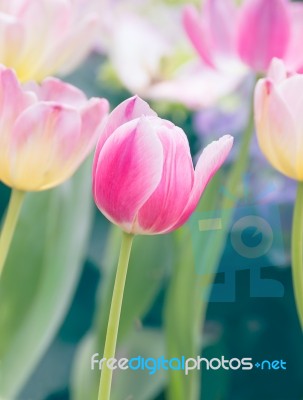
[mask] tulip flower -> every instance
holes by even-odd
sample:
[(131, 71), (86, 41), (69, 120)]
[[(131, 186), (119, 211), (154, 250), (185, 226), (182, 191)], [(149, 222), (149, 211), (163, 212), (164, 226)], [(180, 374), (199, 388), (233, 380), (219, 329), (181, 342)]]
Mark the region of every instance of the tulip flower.
[(32, 83), (22, 87), (11, 69), (0, 67), (0, 146), (1, 150), (0, 163), (0, 180), (13, 189), (6, 219), (0, 240), (0, 274), (4, 263), (25, 192), (46, 190), (60, 184), (71, 176), (91, 151), (97, 140), (100, 124), (108, 110), (108, 102), (104, 99), (95, 99), (87, 100), (84, 94), (78, 89), (55, 78), (49, 78), (43, 81), (41, 86)]
[(72, 71), (86, 56), (94, 43), (97, 31), (99, 19), (96, 13), (89, 9), (87, 4), (82, 3), (78, 0), (0, 0), (0, 63), (15, 69), (20, 80), (25, 81), (32, 80), (41, 81), (46, 77), (57, 73), (66, 74)]
[(258, 81), (255, 90), (255, 118), (258, 141), (261, 149), (271, 164), (280, 172), (289, 177), (298, 181), (303, 181), (303, 162), (302, 158), (303, 150), (303, 134), (302, 125), (303, 105), (300, 101), (302, 96), (303, 84), (303, 75), (299, 74), (289, 74), (281, 60), (274, 59), (269, 70), (267, 77)]
[(303, 110), (302, 94), (303, 90), (303, 75), (287, 72), (285, 65), (281, 60), (274, 59), (270, 67), (267, 78), (258, 81), (255, 91), (255, 118), (258, 141), (262, 151), (272, 166), (285, 175), (298, 181), (297, 197), (294, 211), (292, 237), (292, 272), (297, 308), (302, 328), (303, 328), (303, 156), (303, 126), (302, 122)]
[[(223, 163), (230, 151), (233, 143), (233, 138), (227, 135), (206, 147), (202, 153), (194, 170), (187, 138), (183, 130), (166, 120), (160, 118), (144, 101), (137, 97), (133, 97), (120, 104), (110, 115), (104, 127), (96, 150), (93, 168), (93, 196), (100, 211), (112, 222), (120, 227), (124, 232), (108, 326), (108, 332), (105, 345), (104, 358), (108, 359), (114, 356), (126, 274), (133, 236), (139, 234), (148, 235), (168, 233), (182, 226), (194, 211), (207, 184)], [(100, 383), (99, 400), (109, 400), (112, 371), (103, 364)]]
[[(182, 26), (182, 8), (178, 5), (171, 2), (167, 3), (148, 0), (140, 3), (135, 0), (125, 0), (121, 2), (109, 2), (105, 19), (103, 11), (103, 34), (99, 35), (103, 41), (100, 46), (106, 53), (113, 69), (121, 83), (131, 92), (147, 99), (160, 100), (184, 104), (187, 108), (198, 109), (216, 104), (218, 100), (235, 89), (248, 73), (244, 65), (226, 60), (224, 64), (224, 70), (217, 71), (213, 68), (205, 67), (196, 56), (184, 33)], [(148, 52), (144, 50), (148, 47)]]
[(22, 87), (11, 69), (0, 67), (0, 88), (1, 98), (0, 121), (1, 126), (0, 139), (1, 156), (0, 161), (0, 180), (10, 187), (22, 191), (38, 191), (48, 189), (60, 184), (71, 176), (92, 149), (97, 139), (99, 133), (98, 128), (108, 109), (108, 102), (104, 99), (94, 98), (88, 101), (83, 93), (78, 89), (55, 78), (47, 78), (40, 86), (33, 84)]
[(208, 146), (201, 155), (194, 171), (188, 143), (185, 133), (171, 122), (160, 118), (139, 97), (133, 97), (116, 108), (110, 116), (103, 130), (95, 155), (93, 173), (93, 192), (95, 201), (99, 209), (110, 221), (120, 226), (123, 231), (133, 234), (153, 234), (166, 233), (176, 229), (184, 223), (195, 209), (202, 193), (210, 179), (222, 164), (229, 152), (233, 141), (230, 136), (226, 136)]
[(302, 43), (299, 38), (303, 30), (303, 22), (302, 18), (303, 8), (301, 4), (295, 4), (288, 0), (246, 0), (238, 7), (234, 0), (205, 0), (201, 16), (193, 6), (186, 7), (184, 11), (184, 27), (194, 47), (205, 64), (212, 68), (220, 69), (222, 64), (228, 60), (233, 59), (245, 64), (255, 72), (266, 72), (273, 57), (283, 58), (292, 67), (298, 69), (303, 66), (303, 57), (301, 53)]

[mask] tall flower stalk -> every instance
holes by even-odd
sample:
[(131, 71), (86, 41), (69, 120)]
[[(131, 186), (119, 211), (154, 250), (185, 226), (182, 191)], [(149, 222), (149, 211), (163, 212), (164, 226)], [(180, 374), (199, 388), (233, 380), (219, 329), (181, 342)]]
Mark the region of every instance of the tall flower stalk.
[(119, 324), (125, 281), (133, 236), (138, 234), (151, 235), (171, 232), (184, 224), (195, 209), (207, 184), (226, 159), (233, 144), (232, 136), (225, 136), (207, 146), (202, 153), (194, 170), (187, 138), (183, 131), (170, 122), (159, 118), (144, 101), (137, 97), (133, 97), (120, 104), (110, 115), (104, 127), (96, 150), (93, 169), (93, 195), (98, 208), (112, 222), (119, 226), (123, 232), (123, 239), (114, 288), (106, 337), (98, 400), (109, 400), (113, 372), (106, 362), (115, 355)]
[(25, 192), (13, 189), (11, 193), (9, 204), (5, 218), (4, 224), (1, 232), (0, 239), (0, 279), (3, 269), (9, 250), (19, 216), (24, 199), (25, 195)]
[(303, 182), (299, 182), (298, 184), (296, 200), (294, 209), (292, 231), (292, 275), (295, 298), (297, 310), (302, 330), (303, 330)]
[[(133, 235), (123, 232), (122, 237), (122, 241), (116, 276), (113, 293), (108, 323), (106, 339), (104, 350), (104, 358), (107, 360), (115, 356), (117, 341), (119, 324), (121, 312), (123, 298), (126, 279), (129, 261), (133, 239)], [(111, 385), (113, 370), (108, 368), (107, 364), (104, 364), (101, 373), (98, 400), (106, 400), (110, 398)]]

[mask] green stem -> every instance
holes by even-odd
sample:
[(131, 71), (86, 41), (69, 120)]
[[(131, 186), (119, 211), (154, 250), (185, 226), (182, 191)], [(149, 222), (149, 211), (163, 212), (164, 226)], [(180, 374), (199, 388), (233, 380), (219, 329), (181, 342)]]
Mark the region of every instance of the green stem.
[(10, 247), (13, 236), (23, 202), (25, 194), (25, 192), (20, 191), (16, 189), (12, 189), (10, 200), (4, 223), (0, 237), (0, 278), (2, 273), (5, 263)]
[[(122, 242), (114, 287), (108, 324), (105, 343), (103, 358), (107, 360), (115, 356), (119, 325), (123, 296), (129, 261), (133, 238), (134, 236), (123, 232)], [(102, 366), (99, 389), (98, 400), (109, 400), (110, 396), (112, 377), (112, 370), (108, 368), (105, 361)]]
[(293, 217), (292, 234), (292, 276), (296, 306), (301, 327), (303, 330), (303, 182), (298, 182), (297, 194), (296, 199)]

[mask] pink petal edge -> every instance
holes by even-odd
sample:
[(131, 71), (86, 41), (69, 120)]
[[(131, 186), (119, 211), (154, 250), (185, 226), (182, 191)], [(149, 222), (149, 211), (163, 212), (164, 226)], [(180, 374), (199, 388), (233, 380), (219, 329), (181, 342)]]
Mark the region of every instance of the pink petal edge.
[(171, 228), (167, 231), (165, 233), (172, 231), (183, 225), (194, 211), (199, 201), (202, 194), (210, 180), (222, 165), (226, 159), (233, 145), (234, 138), (229, 135), (225, 135), (218, 140), (211, 143), (204, 149), (199, 159), (195, 169), (195, 174), (193, 187), (187, 204), (178, 222)]
[(96, 169), (100, 152), (103, 146), (107, 140), (113, 133), (118, 127), (130, 121), (140, 117), (144, 115), (147, 116), (157, 116), (157, 114), (151, 109), (149, 105), (138, 96), (133, 96), (120, 104), (111, 112), (106, 121), (102, 130), (97, 146), (94, 157), (93, 166), (93, 170)]
[(198, 13), (195, 7), (191, 6), (185, 6), (183, 13), (183, 25), (186, 32), (193, 46), (207, 66), (213, 68), (215, 67), (213, 61), (211, 51), (207, 42), (205, 28), (203, 24), (202, 17)]
[(286, 54), (287, 48), (289, 43), (291, 31), (289, 11), (286, 0), (276, 0), (272, 1), (266, 0), (249, 0), (242, 6), (240, 15), (238, 37), (238, 51), (243, 61), (256, 71), (266, 71), (273, 57), (283, 58)]

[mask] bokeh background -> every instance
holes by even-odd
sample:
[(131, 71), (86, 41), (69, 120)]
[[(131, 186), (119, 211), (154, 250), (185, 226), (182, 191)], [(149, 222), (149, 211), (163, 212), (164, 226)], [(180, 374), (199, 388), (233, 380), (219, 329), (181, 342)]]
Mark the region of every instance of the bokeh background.
[[(230, 172), (239, 155), (239, 143), (249, 121), (254, 77), (248, 74), (216, 101), (193, 109), (179, 100), (172, 101), (173, 95), (144, 95), (161, 117), (169, 119), (183, 128), (188, 137), (194, 161), (204, 145), (226, 133), (235, 135), (235, 146), (227, 163), (209, 186), (196, 212), (183, 229), (171, 235), (136, 238), (128, 275), (119, 336), (118, 355), (156, 357), (163, 355), (174, 355), (236, 358), (251, 357), (256, 361), (282, 359), (287, 362), (287, 370), (269, 371), (239, 371), (227, 370), (192, 372), (187, 378), (179, 372), (158, 371), (153, 377), (144, 372), (131, 373), (121, 371), (114, 375), (112, 400), (202, 399), (207, 400), (303, 400), (303, 342), (294, 302), (290, 265), (290, 237), (292, 212), (295, 195), (295, 183), (283, 177), (272, 169), (259, 151), (256, 139), (252, 138), (248, 163), (233, 192), (226, 183)], [(90, 370), (90, 355), (102, 350), (120, 241), (120, 232), (109, 223), (95, 207), (91, 194), (91, 156), (72, 179), (57, 189), (27, 196), (0, 287), (0, 358), (5, 367), (3, 380), (8, 399), (31, 400), (94, 400), (99, 373)], [(120, 71), (121, 59), (107, 51), (102, 40), (81, 66), (64, 79), (80, 87), (89, 96), (105, 96), (113, 108), (136, 91), (142, 84), (135, 79), (142, 66), (131, 50), (133, 37), (130, 33), (129, 48), (131, 69), (130, 84), (125, 84), (128, 69)], [(265, 255), (251, 259), (239, 256), (231, 243), (233, 224), (245, 215), (258, 215), (270, 224), (276, 240)], [(221, 249), (198, 230), (198, 221), (221, 211), (222, 199), (228, 203), (233, 216)], [(153, 1), (144, 15), (144, 21), (171, 21), (171, 32), (176, 28), (174, 16), (186, 2)], [(189, 56), (182, 51), (169, 57), (162, 57), (161, 77), (152, 75), (151, 81), (161, 80)], [(247, 226), (239, 236), (247, 247), (258, 246), (265, 237), (253, 227)], [(0, 211), (3, 216), (7, 205), (10, 190), (0, 184)], [(207, 266), (213, 254), (217, 259), (216, 268), (209, 273)], [(258, 269), (260, 280), (251, 277)], [(136, 58), (138, 71), (133, 67)]]

